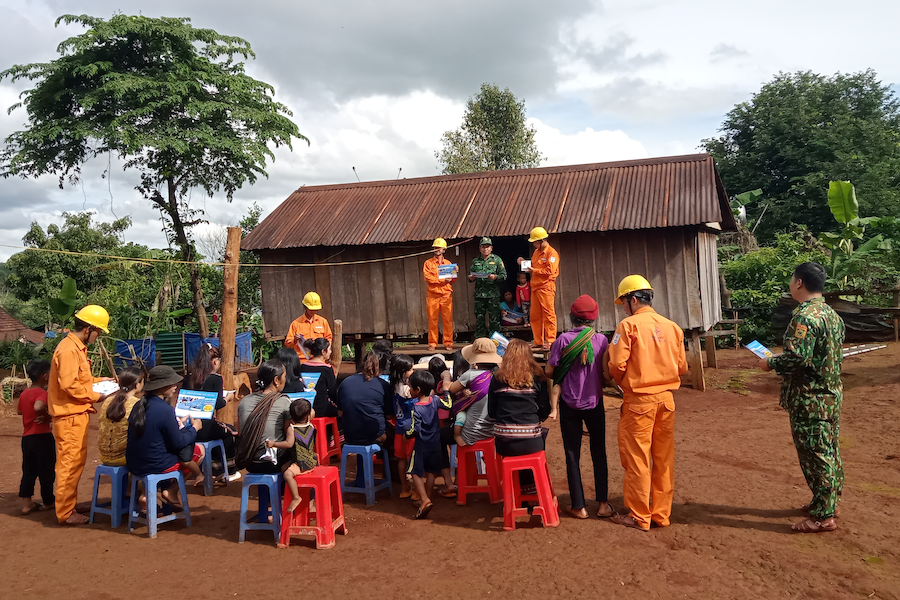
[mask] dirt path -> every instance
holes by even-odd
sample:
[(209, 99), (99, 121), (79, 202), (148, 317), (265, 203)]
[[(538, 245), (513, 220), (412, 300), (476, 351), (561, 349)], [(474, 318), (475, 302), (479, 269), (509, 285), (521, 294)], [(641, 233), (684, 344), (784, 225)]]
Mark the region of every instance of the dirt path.
[[(414, 510), (407, 501), (380, 495), (376, 505), (368, 508), (356, 494), (344, 499), (350, 532), (333, 550), (315, 551), (311, 542), (296, 539), (288, 550), (276, 550), (269, 535), (251, 532), (245, 545), (236, 544), (240, 487), (234, 484), (207, 498), (192, 492), (189, 499), (195, 526), (164, 525), (155, 541), (147, 539), (145, 530), (110, 529), (108, 520), (77, 530), (59, 527), (47, 512), (17, 517), (21, 423), (14, 417), (0, 418), (0, 456), (8, 467), (0, 473), (0, 579), (5, 599), (64, 597), (71, 600), (252, 597), (282, 594), (371, 598), (420, 597), (471, 598), (606, 597), (629, 598), (900, 598), (900, 443), (896, 424), (900, 415), (900, 345), (848, 359), (845, 364), (845, 401), (841, 431), (847, 482), (839, 531), (820, 535), (790, 534), (790, 524), (802, 517), (797, 509), (810, 498), (798, 464), (785, 413), (777, 407), (778, 377), (747, 369), (755, 360), (747, 351), (722, 351), (719, 370), (708, 371), (710, 388), (705, 394), (688, 389), (677, 392), (675, 507), (671, 527), (644, 533), (596, 520), (580, 521), (565, 517), (557, 529), (524, 526), (515, 532), (503, 532), (501, 507), (479, 498), (466, 508), (439, 497), (428, 521), (412, 521)], [(606, 402), (611, 501), (621, 508), (622, 473), (616, 443), (617, 401)], [(561, 507), (569, 504), (559, 429), (552, 423), (547, 452)], [(89, 500), (97, 458), (95, 429), (91, 431), (89, 463), (80, 488), (80, 499)], [(588, 497), (594, 491), (587, 476)]]

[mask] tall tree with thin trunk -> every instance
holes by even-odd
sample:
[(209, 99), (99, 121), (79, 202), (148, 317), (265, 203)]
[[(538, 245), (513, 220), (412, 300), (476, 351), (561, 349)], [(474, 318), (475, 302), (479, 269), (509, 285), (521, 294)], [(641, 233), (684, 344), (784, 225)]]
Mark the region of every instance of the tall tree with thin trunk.
[[(166, 232), (186, 262), (197, 259), (190, 227), (202, 222), (202, 211), (189, 207), (190, 191), (198, 189), (210, 196), (223, 191), (228, 201), (244, 183), (254, 183), (259, 175), (266, 176), (266, 160), (275, 158), (271, 147), (291, 146), (293, 137), (309, 142), (288, 117), (293, 113), (273, 99), (274, 88), (245, 74), (243, 61), (255, 56), (247, 40), (192, 27), (188, 18), (154, 18), (118, 14), (107, 20), (85, 15), (63, 15), (55, 23), (82, 24), (88, 31), (64, 41), (58, 47), (59, 58), (47, 63), (16, 65), (0, 73), (0, 80), (29, 80), (37, 82), (9, 112), (24, 106), (28, 114), (27, 127), (8, 136), (0, 155), (0, 175), (30, 177), (55, 174), (61, 185), (78, 182), (84, 162), (108, 152), (122, 158), (125, 169), (137, 169), (142, 176), (138, 189), (166, 219)], [(195, 314), (202, 335), (209, 335), (197, 264), (191, 265), (191, 284)]]

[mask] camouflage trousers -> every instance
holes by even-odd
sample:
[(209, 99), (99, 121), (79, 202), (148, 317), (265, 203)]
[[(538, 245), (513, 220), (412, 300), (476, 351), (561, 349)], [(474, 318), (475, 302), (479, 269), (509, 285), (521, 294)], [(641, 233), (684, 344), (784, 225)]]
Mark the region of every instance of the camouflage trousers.
[(844, 473), (839, 444), (839, 420), (815, 420), (791, 415), (792, 434), (802, 471), (813, 496), (809, 506), (809, 512), (813, 518), (820, 521), (834, 516), (837, 503), (840, 499), (844, 482)]
[[(475, 323), (476, 325), (475, 334), (476, 338), (481, 337), (488, 337), (495, 331), (499, 331), (501, 322), (500, 297), (491, 297), (487, 298), (475, 297), (474, 302)], [(489, 325), (486, 325), (486, 314)]]

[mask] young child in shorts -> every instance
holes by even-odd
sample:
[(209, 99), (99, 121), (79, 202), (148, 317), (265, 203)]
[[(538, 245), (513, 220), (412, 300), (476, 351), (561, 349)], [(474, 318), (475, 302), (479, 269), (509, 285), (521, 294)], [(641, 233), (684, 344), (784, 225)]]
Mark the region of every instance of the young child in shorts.
[[(17, 411), (22, 417), (24, 430), (21, 443), (22, 451), (22, 474), (19, 495), (22, 500), (21, 514), (27, 515), (37, 510), (53, 509), (55, 505), (54, 487), (56, 454), (54, 437), (51, 431), (50, 417), (47, 402), (47, 391), (51, 364), (46, 360), (33, 360), (25, 368), (32, 385), (21, 393), (17, 406)], [(35, 483), (39, 478), (43, 504), (33, 502)]]
[(315, 412), (309, 401), (301, 397), (292, 402), (289, 409), (291, 420), (285, 423), (285, 441), (277, 442), (267, 439), (265, 443), (267, 448), (294, 449), (295, 461), (286, 463), (282, 468), (286, 485), (290, 490), (293, 497), (288, 507), (288, 511), (292, 513), (302, 502), (296, 482), (294, 478), (298, 475), (311, 471), (318, 466), (318, 457), (315, 450), (316, 429), (311, 421), (315, 416)]
[(423, 519), (428, 515), (433, 505), (427, 493), (432, 490), (436, 476), (441, 474), (442, 460), (440, 445), (440, 428), (438, 410), (440, 406), (449, 409), (451, 405), (448, 397), (439, 397), (431, 395), (435, 385), (434, 377), (426, 370), (413, 371), (409, 378), (410, 394), (418, 399), (413, 408), (412, 422), (406, 436), (416, 439), (407, 470), (407, 478), (412, 480), (414, 486), (421, 499), (416, 515), (416, 519)]
[[(410, 356), (403, 354), (396, 354), (391, 357), (389, 364), (389, 382), (394, 391), (394, 409), (396, 417), (394, 443), (394, 454), (398, 462), (398, 473), (405, 473), (412, 450), (414, 441), (403, 434), (409, 429), (412, 417), (412, 410), (415, 400), (411, 395), (408, 383), (409, 378), (413, 371), (413, 361)], [(401, 483), (401, 489), (400, 498), (411, 498), (415, 501), (420, 500), (407, 479), (403, 477)]]
[(515, 301), (521, 308), (524, 314), (524, 320), (526, 325), (530, 323), (530, 317), (531, 289), (527, 273), (519, 272), (517, 275), (517, 284), (516, 288)]

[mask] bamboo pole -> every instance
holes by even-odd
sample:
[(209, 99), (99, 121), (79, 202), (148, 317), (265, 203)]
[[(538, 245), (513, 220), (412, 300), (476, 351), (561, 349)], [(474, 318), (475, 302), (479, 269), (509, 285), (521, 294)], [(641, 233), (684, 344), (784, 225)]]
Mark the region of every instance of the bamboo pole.
[(342, 320), (338, 319), (334, 319), (334, 324), (332, 342), (332, 347), (331, 362), (337, 375), (339, 372), (342, 361), (342, 341), (343, 327)]
[[(221, 358), (221, 373), (225, 390), (234, 390), (235, 341), (237, 320), (237, 294), (239, 267), (240, 244), (242, 231), (240, 227), (228, 227), (227, 232), (227, 239), (225, 256), (222, 319), (219, 335), (219, 347)], [(231, 399), (225, 408), (219, 411), (219, 419), (226, 423), (237, 425), (237, 399)]]

